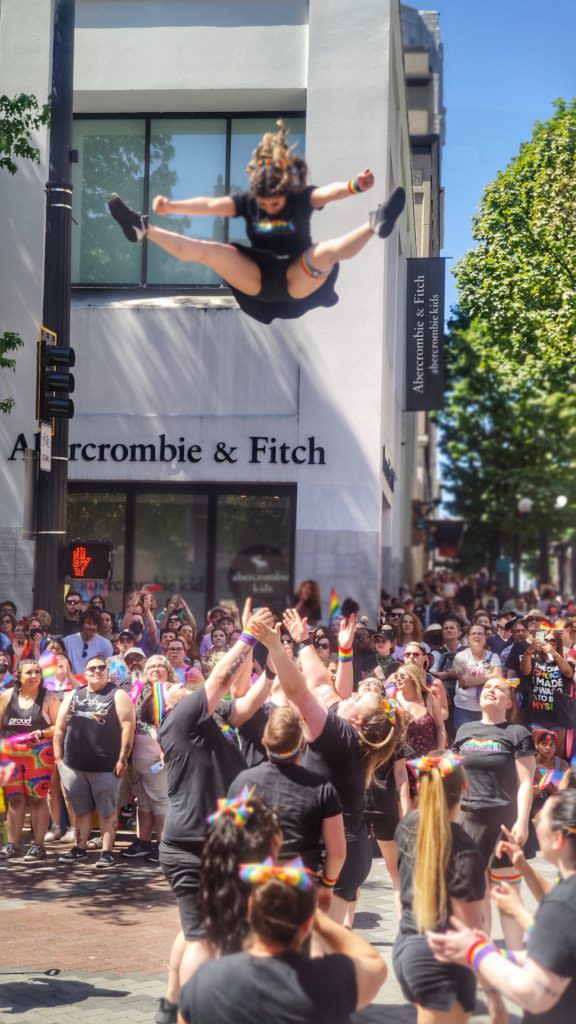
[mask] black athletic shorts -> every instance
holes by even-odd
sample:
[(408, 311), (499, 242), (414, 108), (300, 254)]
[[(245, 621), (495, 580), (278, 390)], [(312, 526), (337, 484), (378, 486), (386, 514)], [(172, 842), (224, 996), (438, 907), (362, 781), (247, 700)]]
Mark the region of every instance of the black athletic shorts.
[(487, 868), (495, 869), (513, 866), (507, 856), (499, 858), (494, 855), (495, 848), (499, 840), (505, 838), (500, 829), (502, 823), (510, 830), (516, 820), (516, 809), (512, 807), (505, 807), (484, 811), (473, 812), (467, 811), (461, 811), (460, 824), (466, 833), (472, 838), (479, 848), (484, 858)]
[(372, 811), (365, 812), (365, 820), (371, 837), (385, 842), (394, 840), (395, 832), (400, 820), (397, 803), (388, 812)]
[(203, 938), (205, 934), (204, 924), (200, 908), (200, 873), (202, 846), (201, 842), (194, 852), (192, 848), (184, 849), (160, 842), (159, 851), (160, 863), (164, 874), (176, 898), (183, 932), (186, 939), (190, 941)]
[(397, 937), (393, 950), (393, 967), (404, 996), (410, 1002), (431, 1010), (448, 1012), (455, 1002), (459, 1003), (467, 1013), (471, 1013), (475, 1006), (476, 982), (474, 974), (470, 969), (462, 965), (441, 963), (435, 959), (424, 935), (401, 935)]
[(372, 862), (372, 848), (366, 825), (363, 825), (359, 832), (352, 834), (346, 833), (346, 859), (334, 889), (334, 894), (347, 902), (354, 902), (357, 898), (359, 890), (370, 873)]
[(262, 282), (261, 290), (257, 296), (249, 296), (235, 288), (230, 288), (239, 306), (246, 314), (260, 322), (268, 324), (277, 318), (284, 319), (295, 319), (312, 309), (320, 307), (333, 307), (338, 301), (338, 296), (334, 289), (334, 285), (339, 272), (339, 264), (335, 265), (317, 290), (304, 299), (294, 299), (289, 295), (286, 279), (286, 273), (291, 263), (298, 257), (278, 255), (268, 250), (263, 250), (234, 242), (236, 248), (260, 267)]

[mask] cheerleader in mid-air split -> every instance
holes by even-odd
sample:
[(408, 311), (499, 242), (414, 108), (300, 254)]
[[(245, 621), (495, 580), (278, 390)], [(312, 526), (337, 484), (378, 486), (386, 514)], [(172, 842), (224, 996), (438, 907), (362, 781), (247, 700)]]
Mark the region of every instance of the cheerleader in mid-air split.
[(405, 191), (400, 186), (393, 191), (388, 201), (371, 213), (366, 223), (341, 237), (313, 244), (310, 231), (311, 214), (330, 202), (365, 192), (374, 185), (374, 177), (368, 167), (352, 180), (319, 187), (306, 185), (307, 168), (303, 159), (295, 155), (288, 144), (286, 124), (279, 120), (277, 133), (266, 133), (254, 152), (247, 170), (250, 177), (249, 191), (221, 197), (198, 197), (182, 200), (173, 200), (157, 195), (152, 204), (154, 214), (206, 215), (244, 218), (250, 246), (195, 239), (165, 230), (149, 223), (148, 216), (131, 210), (116, 193), (109, 196), (108, 207), (129, 240), (135, 243), (145, 237), (180, 260), (204, 264), (220, 275), (231, 289), (241, 309), (256, 320), (267, 324), (276, 318), (293, 319), (318, 306), (332, 307), (339, 300), (334, 288), (340, 260), (350, 259), (362, 250), (374, 234), (383, 239), (390, 234), (405, 205)]

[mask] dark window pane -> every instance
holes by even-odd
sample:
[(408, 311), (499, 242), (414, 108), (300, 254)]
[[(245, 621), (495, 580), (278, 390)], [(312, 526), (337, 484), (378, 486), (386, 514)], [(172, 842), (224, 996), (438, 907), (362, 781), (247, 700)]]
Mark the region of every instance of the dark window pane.
[(113, 569), (113, 579), (108, 583), (74, 582), (74, 589), (79, 590), (87, 600), (94, 594), (102, 594), (108, 611), (119, 612), (122, 608), (124, 581), (125, 528), (126, 520), (126, 498), (124, 494), (108, 493), (73, 492), (68, 495), (67, 514), (67, 540), (110, 540), (114, 546)]
[(159, 609), (163, 607), (169, 597), (176, 593), (180, 594), (189, 605), (197, 620), (199, 627), (203, 624), (205, 612), (207, 513), (208, 504), (206, 495), (182, 494), (149, 494), (139, 494), (136, 499), (134, 543), (134, 585), (139, 588), (145, 584), (152, 584), (159, 588), (156, 593)]
[(77, 223), (72, 225), (72, 283), (121, 284), (139, 283), (141, 276), (141, 247), (125, 239), (120, 228), (110, 216), (106, 202), (109, 193), (116, 192), (132, 207), (142, 210), (144, 173), (145, 120), (103, 119), (74, 121), (73, 146), (79, 152), (79, 162), (72, 165), (73, 195), (73, 215)]
[(290, 602), (292, 554), (292, 512), (290, 495), (219, 495), (217, 502), (217, 524), (215, 586), (214, 591), (216, 603), (234, 601), (240, 610), (247, 596), (252, 596), (254, 607), (270, 606), (279, 611), (283, 610)]

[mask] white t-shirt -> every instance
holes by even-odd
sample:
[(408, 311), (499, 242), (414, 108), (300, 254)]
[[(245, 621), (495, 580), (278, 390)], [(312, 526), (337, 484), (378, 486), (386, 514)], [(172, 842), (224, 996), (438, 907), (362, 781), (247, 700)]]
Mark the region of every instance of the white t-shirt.
[[(456, 654), (453, 664), (453, 669), (459, 675), (454, 698), (454, 706), (471, 711), (481, 711), (478, 698), (483, 684), (491, 675), (494, 669), (501, 666), (500, 656), (486, 649), (480, 659), (475, 658), (470, 648), (466, 648)], [(463, 688), (459, 684), (461, 678), (466, 683), (474, 682), (478, 685), (470, 688)]]

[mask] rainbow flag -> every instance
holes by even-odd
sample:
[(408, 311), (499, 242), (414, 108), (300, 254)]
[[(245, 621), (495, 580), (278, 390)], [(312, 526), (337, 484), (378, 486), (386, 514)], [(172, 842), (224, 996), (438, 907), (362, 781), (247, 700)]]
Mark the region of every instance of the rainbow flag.
[(335, 589), (331, 587), (330, 595), (329, 624), (331, 625), (337, 617), (341, 615), (341, 605)]

